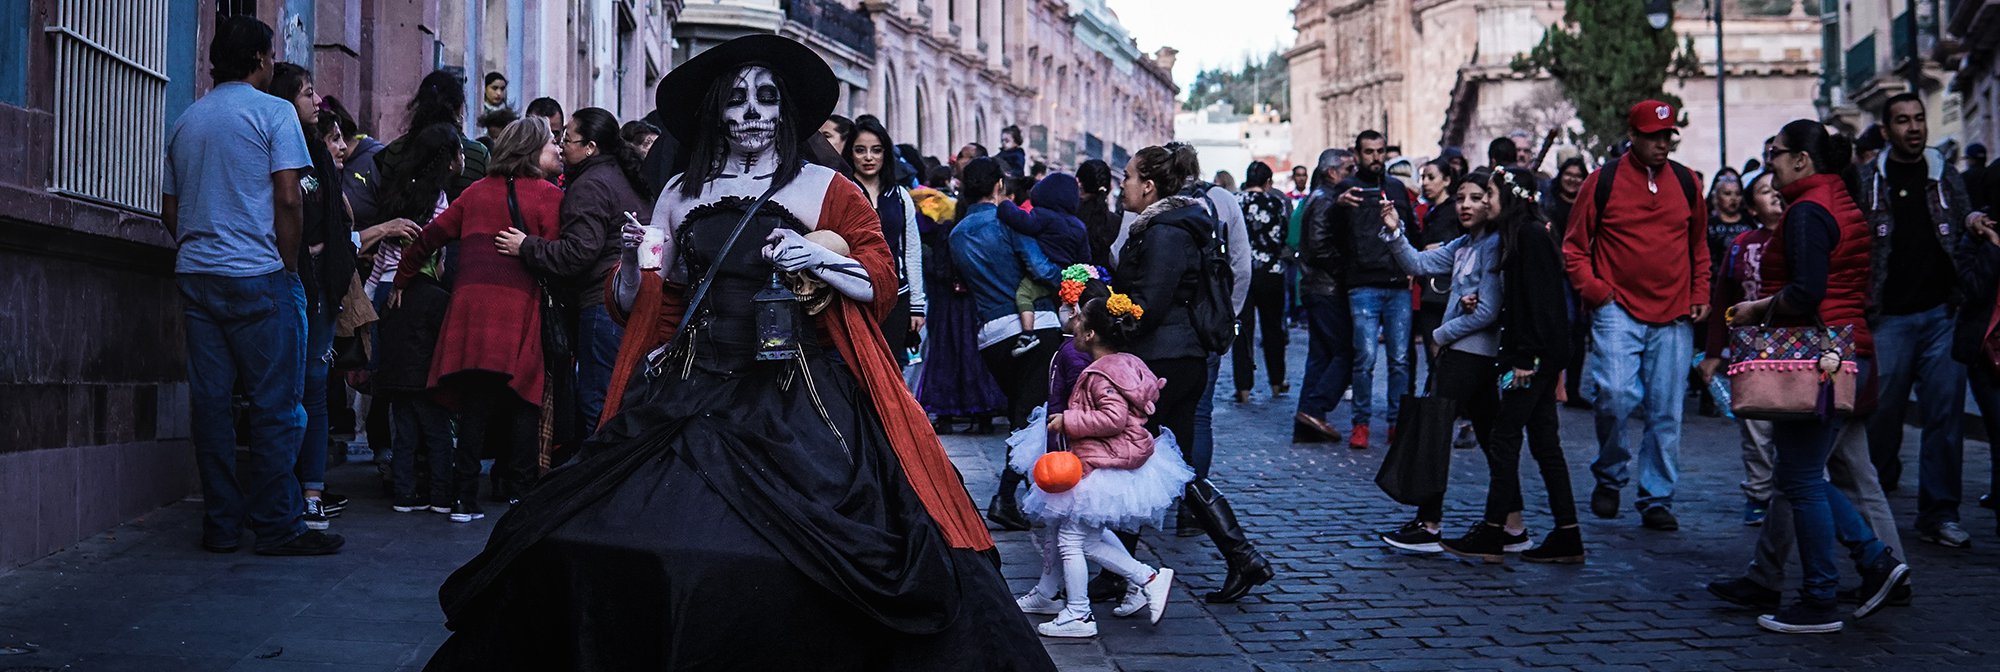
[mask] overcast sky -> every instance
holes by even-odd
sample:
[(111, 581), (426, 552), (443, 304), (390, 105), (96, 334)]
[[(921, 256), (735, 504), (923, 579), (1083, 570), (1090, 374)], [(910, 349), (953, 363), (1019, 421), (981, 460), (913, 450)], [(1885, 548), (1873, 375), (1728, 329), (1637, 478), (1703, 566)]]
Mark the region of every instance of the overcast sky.
[(1222, 66), (1235, 67), (1244, 62), (1246, 55), (1270, 53), (1271, 49), (1289, 47), (1294, 39), (1291, 11), (1295, 3), (1290, 0), (1107, 0), (1107, 5), (1119, 15), (1121, 22), (1132, 34), (1141, 49), (1149, 53), (1162, 46), (1172, 46), (1180, 52), (1174, 72), (1175, 80), (1185, 90), (1199, 70)]

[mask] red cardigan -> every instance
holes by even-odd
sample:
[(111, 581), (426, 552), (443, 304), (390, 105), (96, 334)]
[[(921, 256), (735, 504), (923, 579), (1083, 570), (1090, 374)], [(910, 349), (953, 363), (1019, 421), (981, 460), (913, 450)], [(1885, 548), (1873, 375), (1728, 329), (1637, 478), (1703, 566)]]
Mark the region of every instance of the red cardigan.
[[(540, 290), (522, 259), (499, 254), (493, 244), (495, 234), (512, 227), (505, 178), (489, 177), (476, 181), (425, 227), (418, 239), (405, 248), (394, 285), (398, 290), (405, 288), (432, 253), (452, 241), (460, 241), (452, 262), (452, 295), (438, 339), (428, 385), (435, 389), (455, 374), (478, 371), (505, 375), (509, 387), (526, 403), (540, 407), (543, 399), (544, 371), (539, 312)], [(516, 178), (517, 199), (527, 235), (551, 240), (557, 237), (562, 190), (542, 179)]]
[[(826, 332), (873, 405), (913, 489), (951, 547), (982, 551), (994, 545), (954, 465), (950, 462), (922, 407), (914, 400), (903, 381), (900, 365), (893, 362), (879, 325), (898, 300), (899, 284), (876, 211), (853, 182), (835, 177), (829, 185), (816, 229), (836, 232), (850, 245), (850, 255), (868, 271), (875, 299), (866, 305), (837, 295), (832, 308), (816, 316), (818, 327)], [(646, 354), (670, 342), (686, 309), (684, 292), (671, 288), (655, 273), (641, 273), (641, 285), (629, 316), (616, 309), (615, 282), (605, 282), (606, 304), (614, 319), (627, 326), (615, 364), (602, 418), (615, 417), (631, 377), (644, 368)]]

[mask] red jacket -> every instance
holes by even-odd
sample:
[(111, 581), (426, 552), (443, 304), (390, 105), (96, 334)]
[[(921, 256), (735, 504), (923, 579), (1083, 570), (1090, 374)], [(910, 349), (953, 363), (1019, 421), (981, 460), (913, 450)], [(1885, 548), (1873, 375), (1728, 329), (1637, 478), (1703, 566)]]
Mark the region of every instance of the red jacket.
[[(1710, 255), (1706, 240), (1706, 205), (1698, 193), (1691, 212), (1688, 197), (1669, 168), (1651, 171), (1627, 156), (1615, 172), (1615, 180), (1601, 218), (1593, 197), (1601, 171), (1585, 179), (1571, 212), (1562, 249), (1568, 274), (1584, 301), (1593, 308), (1613, 300), (1641, 322), (1663, 326), (1690, 315), (1690, 307), (1710, 300)], [(1650, 171), (1655, 189), (1648, 186)]]
[[(1870, 290), (1873, 237), (1867, 220), (1848, 192), (1840, 175), (1818, 174), (1793, 182), (1780, 190), (1787, 204), (1814, 203), (1827, 210), (1838, 224), (1839, 238), (1830, 255), (1825, 293), (1817, 309), (1821, 319), (1829, 327), (1848, 325), (1854, 327), (1857, 355), (1872, 356), (1872, 337), (1866, 319)], [(1791, 265), (1786, 257), (1785, 229), (1781, 226), (1765, 248), (1762, 264), (1763, 296), (1774, 296), (1793, 280)]]
[[(505, 178), (487, 177), (473, 183), (421, 232), (420, 237), (405, 248), (394, 286), (402, 290), (415, 276), (431, 253), (453, 240), (461, 241), (454, 259), (452, 296), (437, 343), (429, 384), (434, 389), (453, 374), (476, 371), (497, 373), (507, 377), (509, 387), (526, 403), (540, 407), (543, 401), (544, 371), (540, 317), (540, 289), (522, 258), (500, 255), (493, 244), (494, 235), (512, 227)], [(515, 179), (516, 197), (527, 236), (557, 239), (562, 191), (545, 180), (532, 178)]]
[(1145, 426), (1152, 414), (1165, 382), (1153, 374), (1140, 358), (1128, 354), (1118, 353), (1104, 357), (1091, 364), (1078, 379), (1062, 417), (1064, 433), (1070, 438), (1070, 449), (1083, 464), (1085, 475), (1094, 468), (1137, 469), (1153, 456), (1154, 438)]

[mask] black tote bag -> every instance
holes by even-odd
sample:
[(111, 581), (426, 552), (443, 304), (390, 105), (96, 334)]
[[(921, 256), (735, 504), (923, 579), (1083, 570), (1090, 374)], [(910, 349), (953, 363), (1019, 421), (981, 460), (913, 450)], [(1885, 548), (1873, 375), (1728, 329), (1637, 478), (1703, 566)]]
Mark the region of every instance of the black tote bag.
[(1390, 497), (1400, 503), (1414, 506), (1421, 505), (1443, 494), (1447, 487), (1452, 444), (1458, 409), (1457, 401), (1446, 397), (1403, 395), (1396, 424), (1397, 431), (1375, 479), (1376, 484)]

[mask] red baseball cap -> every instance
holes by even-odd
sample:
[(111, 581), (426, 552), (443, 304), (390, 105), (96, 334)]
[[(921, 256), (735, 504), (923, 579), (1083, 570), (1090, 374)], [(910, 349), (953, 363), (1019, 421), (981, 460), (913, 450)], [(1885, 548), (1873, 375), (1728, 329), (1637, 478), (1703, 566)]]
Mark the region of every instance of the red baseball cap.
[(1648, 134), (1676, 129), (1677, 110), (1670, 104), (1656, 100), (1645, 100), (1633, 106), (1628, 113), (1628, 126), (1637, 133)]

